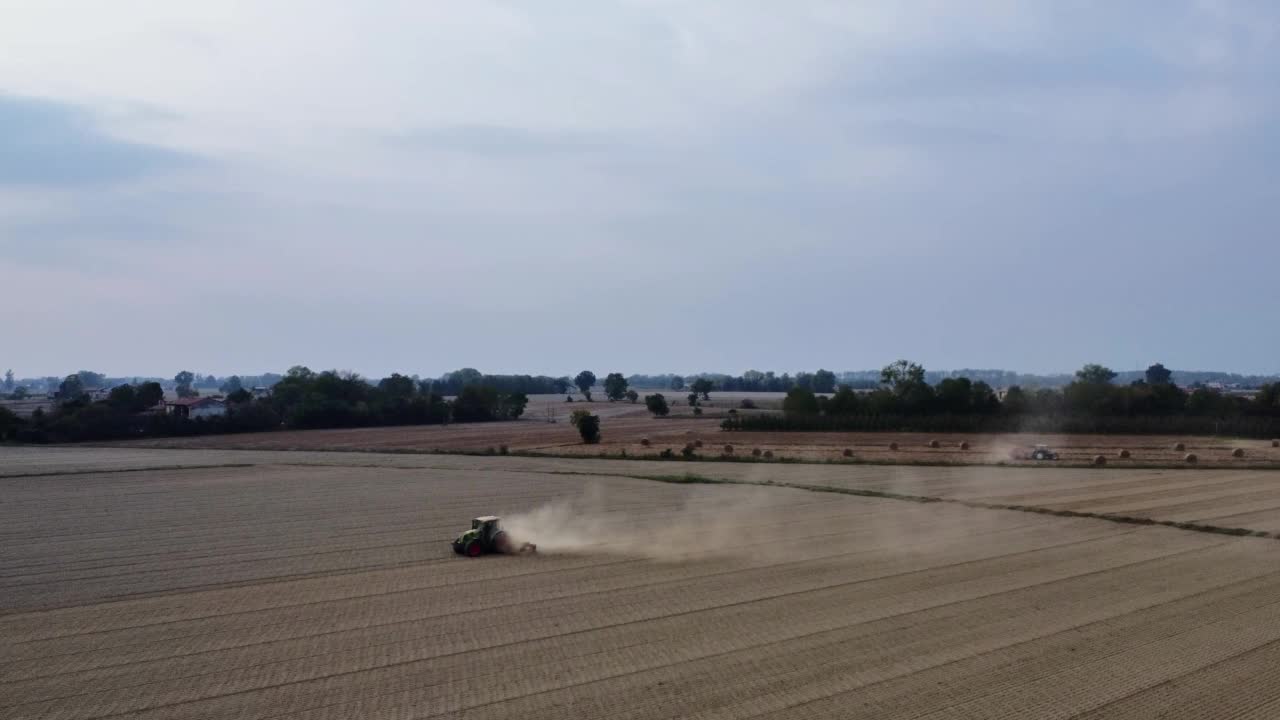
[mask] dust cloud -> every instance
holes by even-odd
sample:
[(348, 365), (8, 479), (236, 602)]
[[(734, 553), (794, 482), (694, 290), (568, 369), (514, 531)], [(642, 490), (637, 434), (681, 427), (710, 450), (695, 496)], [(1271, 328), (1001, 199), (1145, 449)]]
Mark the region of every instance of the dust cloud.
[(503, 526), (515, 542), (533, 542), (540, 552), (601, 553), (639, 556), (655, 560), (676, 561), (697, 557), (750, 557), (758, 559), (770, 552), (770, 544), (758, 532), (785, 537), (785, 526), (796, 517), (779, 507), (777, 492), (766, 488), (707, 486), (692, 486), (683, 503), (667, 509), (628, 510), (625, 503), (616, 498), (607, 498), (601, 486), (591, 485), (578, 497), (552, 502), (527, 512), (511, 514), (503, 518)]
[(984, 455), (982, 461), (986, 463), (995, 464), (1003, 463), (1018, 459), (1027, 453), (1034, 443), (1028, 444), (1027, 439), (1014, 435), (997, 435), (992, 438)]

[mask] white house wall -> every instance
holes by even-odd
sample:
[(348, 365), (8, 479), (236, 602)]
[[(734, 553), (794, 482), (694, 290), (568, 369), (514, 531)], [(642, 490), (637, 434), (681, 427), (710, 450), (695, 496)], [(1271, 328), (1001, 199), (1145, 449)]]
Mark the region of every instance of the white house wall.
[(195, 419), (205, 417), (219, 417), (225, 415), (226, 411), (225, 406), (218, 405), (214, 406), (195, 407), (190, 410), (189, 417)]

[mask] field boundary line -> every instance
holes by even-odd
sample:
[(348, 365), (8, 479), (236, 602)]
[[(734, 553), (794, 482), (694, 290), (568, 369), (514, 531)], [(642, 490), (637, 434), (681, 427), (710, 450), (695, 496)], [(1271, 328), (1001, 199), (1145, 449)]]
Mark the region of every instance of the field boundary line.
[(152, 451), (191, 451), (195, 450), (273, 453), (329, 453), (483, 457), (496, 458), (501, 457), (590, 460), (704, 463), (780, 464), (793, 465), (943, 467), (987, 467), (1029, 469), (1089, 469), (1099, 471), (1126, 470), (1209, 470), (1280, 471), (1280, 463), (1270, 462), (1264, 465), (1241, 465), (1201, 461), (1195, 464), (1178, 461), (1110, 463), (1096, 466), (1091, 460), (1015, 463), (1002, 460), (988, 461), (961, 461), (918, 459), (870, 459), (866, 458), (810, 459), (799, 457), (778, 457), (766, 459), (742, 455), (700, 455), (663, 458), (656, 454), (642, 455), (584, 454), (527, 450), (511, 450), (504, 454), (497, 451), (416, 447), (317, 447), (293, 446), (268, 448), (233, 444), (215, 447), (198, 445), (187, 447), (133, 444), (127, 441), (118, 443), (85, 443), (63, 444), (59, 446), (110, 449), (136, 449)]
[(207, 469), (256, 467), (259, 463), (236, 462), (238, 463), (163, 466), (151, 466), (135, 468), (116, 468), (85, 470), (81, 469), (73, 470), (7, 474), (0, 474), (0, 482), (11, 479), (108, 474), (165, 471), (177, 471)]

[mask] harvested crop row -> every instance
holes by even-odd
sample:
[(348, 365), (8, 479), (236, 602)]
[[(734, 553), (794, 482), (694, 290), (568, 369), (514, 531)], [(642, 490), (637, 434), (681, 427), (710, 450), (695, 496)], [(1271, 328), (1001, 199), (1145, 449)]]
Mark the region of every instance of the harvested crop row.
[[(1280, 644), (1280, 575), (1274, 564), (1275, 541), (969, 507), (767, 487), (656, 482), (607, 474), (670, 475), (670, 465), (521, 458), (379, 457), (302, 468), (257, 451), (251, 467), (4, 480), (0, 525), (20, 540), (0, 556), (0, 637), (0, 716), (19, 718), (292, 718), (299, 720), (452, 716), (563, 718), (567, 706), (582, 717), (983, 717), (1141, 717), (1142, 703), (1168, 710), (1178, 699), (1213, 719), (1215, 696), (1232, 712), (1259, 711), (1280, 700), (1280, 687), (1268, 681)], [(970, 469), (707, 465), (696, 468), (738, 482), (783, 482), (895, 492), (927, 491), (967, 501), (1015, 493), (1065, 504), (1105, 502), (1227, 510), (1270, 497), (1259, 478), (1190, 471), (1145, 476), (1107, 471), (1050, 471), (994, 476)], [(509, 518), (551, 516), (521, 527), (556, 534), (537, 557), (454, 557), (446, 542), (471, 516), (497, 510)], [(1232, 696), (1229, 671), (1257, 673), (1260, 680)]]

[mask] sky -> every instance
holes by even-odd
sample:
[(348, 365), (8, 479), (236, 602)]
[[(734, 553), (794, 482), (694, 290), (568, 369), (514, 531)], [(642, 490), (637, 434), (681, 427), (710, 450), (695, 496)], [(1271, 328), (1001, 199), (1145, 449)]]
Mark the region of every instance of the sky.
[(291, 366), (433, 376), (467, 365), (490, 373), (671, 372), (876, 368), (903, 356), (933, 369), (976, 367), (1055, 373), (1093, 362), (1130, 370), (1158, 361), (1172, 368), (1278, 373), (1280, 362), (1280, 5), (1267, 0), (776, 2), (769, 0), (468, 2), (295, 0), (253, 2), (0, 0), (0, 365), (25, 378), (91, 369), (116, 376), (281, 371)]

